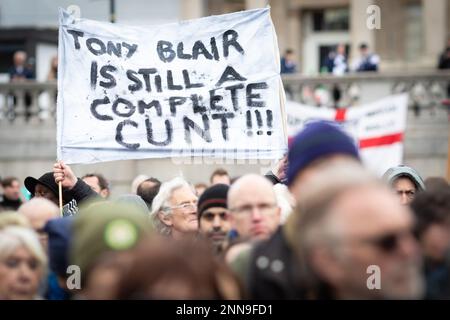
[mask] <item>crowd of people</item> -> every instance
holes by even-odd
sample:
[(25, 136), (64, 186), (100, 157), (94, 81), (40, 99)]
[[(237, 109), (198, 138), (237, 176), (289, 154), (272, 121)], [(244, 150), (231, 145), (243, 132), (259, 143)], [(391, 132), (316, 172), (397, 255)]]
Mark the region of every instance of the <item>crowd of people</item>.
[[(69, 165), (60, 161), (38, 178), (28, 176), (23, 183), (32, 196), (31, 200), (22, 201), (19, 179), (12, 177), (2, 178), (3, 199), (0, 203), (0, 299), (333, 299), (450, 299), (450, 186), (444, 178), (430, 178), (423, 181), (419, 173), (411, 167), (401, 165), (391, 168), (381, 177), (374, 176), (364, 166), (354, 141), (333, 122), (317, 121), (309, 124), (295, 136), (286, 155), (273, 170), (264, 175), (250, 173), (239, 177), (232, 177), (223, 169), (215, 170), (208, 184), (195, 185), (180, 177), (161, 182), (157, 177), (157, 170), (134, 181), (134, 193), (112, 197), (108, 181), (100, 174), (89, 174), (78, 178)], [(61, 205), (58, 184), (62, 186)]]

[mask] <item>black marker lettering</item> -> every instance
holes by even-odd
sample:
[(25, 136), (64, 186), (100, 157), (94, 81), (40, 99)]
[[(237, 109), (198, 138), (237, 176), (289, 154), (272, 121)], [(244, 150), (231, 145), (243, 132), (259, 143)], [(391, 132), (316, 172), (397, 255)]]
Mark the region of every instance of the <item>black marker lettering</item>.
[(125, 147), (128, 149), (135, 150), (139, 148), (140, 144), (138, 143), (128, 143), (124, 142), (124, 140), (122, 132), (124, 125), (128, 125), (132, 126), (136, 128), (138, 127), (138, 124), (134, 121), (128, 119), (119, 123), (116, 128), (116, 134), (115, 138), (116, 142)]
[(167, 118), (165, 121), (165, 127), (167, 136), (166, 140), (159, 142), (155, 141), (153, 135), (153, 129), (152, 124), (148, 116), (147, 115), (145, 121), (146, 125), (147, 135), (147, 140), (150, 144), (158, 146), (165, 146), (171, 143), (172, 142), (173, 130), (172, 123)]
[(220, 119), (221, 121), (221, 128), (222, 136), (225, 141), (229, 140), (228, 131), (228, 120), (226, 119), (230, 119), (234, 118), (234, 114), (232, 113), (224, 113), (222, 114), (214, 114), (212, 115), (212, 119)]
[(162, 115), (162, 110), (160, 102), (158, 100), (154, 100), (149, 103), (148, 104), (141, 100), (138, 103), (138, 110), (140, 114), (144, 114), (145, 112), (145, 110), (147, 110), (153, 107), (155, 108), (158, 116), (161, 117)]
[[(86, 45), (90, 52), (97, 56), (100, 55), (104, 54), (106, 52), (106, 48), (104, 43), (99, 39), (95, 38), (90, 38), (86, 40)], [(97, 47), (98, 45), (98, 49), (93, 47), (94, 43)]]
[(157, 44), (157, 52), (159, 57), (161, 61), (166, 62), (170, 62), (175, 58), (176, 54), (172, 49), (173, 46), (171, 42), (162, 40), (159, 40)]
[(170, 107), (171, 115), (174, 116), (176, 115), (176, 106), (181, 105), (186, 102), (187, 99), (184, 97), (170, 97), (169, 99), (169, 103)]
[(229, 66), (227, 66), (225, 70), (221, 76), (220, 80), (217, 82), (216, 86), (219, 87), (225, 82), (228, 81), (238, 80), (239, 81), (244, 81), (248, 79), (244, 77), (239, 74), (233, 67)]
[(130, 84), (128, 87), (128, 89), (132, 92), (142, 89), (142, 83), (140, 79), (135, 75), (138, 73), (132, 70), (127, 70), (126, 74), (127, 74), (128, 79), (134, 82), (134, 84)]
[(244, 51), (240, 44), (237, 42), (238, 34), (236, 31), (232, 30), (227, 30), (223, 35), (223, 48), (224, 56), (228, 58), (229, 52), (229, 47), (232, 46), (236, 49), (239, 53), (244, 54)]
[(258, 83), (252, 83), (248, 84), (246, 90), (246, 94), (247, 106), (252, 107), (265, 107), (265, 102), (263, 101), (256, 101), (253, 99), (261, 99), (261, 97), (259, 93), (254, 93), (251, 91), (258, 89), (267, 89), (268, 87), (267, 83), (265, 82), (262, 82)]
[[(133, 115), (135, 111), (136, 107), (129, 101), (127, 99), (121, 98), (119, 98), (115, 100), (112, 106), (112, 109), (115, 114), (121, 117), (129, 117)], [(121, 112), (122, 111), (118, 110), (118, 106), (121, 104), (125, 105), (125, 111)]]
[(111, 103), (108, 97), (104, 97), (103, 99), (95, 99), (92, 103), (90, 107), (90, 110), (92, 114), (96, 119), (104, 121), (113, 120), (113, 119), (111, 116), (107, 115), (103, 115), (97, 112), (97, 108), (99, 105)]
[(74, 39), (74, 43), (75, 49), (79, 50), (80, 48), (80, 44), (78, 38), (84, 36), (84, 33), (80, 31), (72, 30), (67, 30), (67, 31)]
[(191, 133), (191, 128), (204, 140), (209, 143), (212, 142), (209, 125), (209, 119), (207, 115), (203, 113), (202, 118), (204, 128), (203, 129), (199, 126), (192, 120), (185, 116), (183, 118), (185, 133), (185, 139), (186, 143), (191, 144), (192, 144)]
[(116, 86), (116, 81), (113, 75), (108, 72), (113, 72), (117, 70), (117, 68), (111, 65), (104, 65), (100, 70), (100, 74), (106, 79), (110, 81), (101, 81), (100, 80), (99, 85), (105, 88), (111, 88), (115, 86)]

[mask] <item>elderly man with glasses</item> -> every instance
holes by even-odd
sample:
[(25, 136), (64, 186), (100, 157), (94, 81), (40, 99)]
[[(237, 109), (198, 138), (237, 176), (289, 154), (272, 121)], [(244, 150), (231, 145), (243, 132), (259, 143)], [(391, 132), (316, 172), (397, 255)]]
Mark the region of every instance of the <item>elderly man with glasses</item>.
[(158, 232), (163, 235), (171, 237), (174, 239), (184, 239), (187, 237), (196, 237), (198, 229), (197, 206), (197, 197), (193, 188), (186, 181), (178, 177), (162, 184), (160, 190), (153, 201), (151, 215), (152, 221)]

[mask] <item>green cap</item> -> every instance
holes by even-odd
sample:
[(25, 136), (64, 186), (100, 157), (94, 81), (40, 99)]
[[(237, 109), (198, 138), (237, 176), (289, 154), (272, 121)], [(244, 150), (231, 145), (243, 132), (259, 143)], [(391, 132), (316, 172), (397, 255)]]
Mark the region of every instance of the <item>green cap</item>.
[(148, 216), (141, 213), (135, 206), (124, 204), (120, 204), (109, 202), (97, 202), (81, 209), (79, 213), (75, 218), (73, 226), (73, 244), (71, 250), (71, 263), (80, 267), (83, 278), (89, 270), (103, 253), (118, 251), (122, 251), (134, 248), (140, 239), (153, 233), (153, 229)]

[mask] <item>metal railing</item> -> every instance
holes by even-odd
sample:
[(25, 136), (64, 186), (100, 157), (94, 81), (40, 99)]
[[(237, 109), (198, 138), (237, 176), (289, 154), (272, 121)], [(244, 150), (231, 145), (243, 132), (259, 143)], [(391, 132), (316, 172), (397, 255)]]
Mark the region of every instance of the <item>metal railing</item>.
[(314, 76), (306, 76), (299, 74), (283, 75), (283, 81), (285, 88), (287, 98), (299, 102), (310, 105), (323, 106), (339, 108), (351, 106), (374, 101), (381, 97), (396, 93), (407, 92), (409, 95), (409, 105), (416, 111), (426, 108), (431, 108), (442, 105), (442, 101), (448, 98), (448, 87), (450, 84), (450, 71), (414, 71), (416, 72), (386, 73), (371, 72), (347, 74), (343, 76), (324, 75)]
[[(438, 107), (442, 105), (442, 101), (448, 98), (448, 87), (450, 83), (450, 71), (425, 71), (423, 72), (382, 73), (365, 73), (349, 74), (342, 76), (323, 75), (315, 76), (307, 76), (299, 74), (286, 75), (282, 76), (287, 98), (299, 102), (310, 105), (340, 108), (356, 105), (373, 101), (381, 97), (395, 93), (406, 92), (410, 95), (409, 104), (418, 114), (421, 109)], [(57, 86), (56, 82), (38, 82), (30, 81), (17, 83), (0, 83), (0, 122), (6, 121), (11, 122), (21, 121), (31, 122), (53, 121), (56, 113), (56, 100)]]
[(46, 82), (24, 81), (25, 82), (5, 83), (0, 83), (0, 121), (18, 122), (32, 122), (50, 120), (56, 115), (56, 106), (57, 86), (57, 82)]

